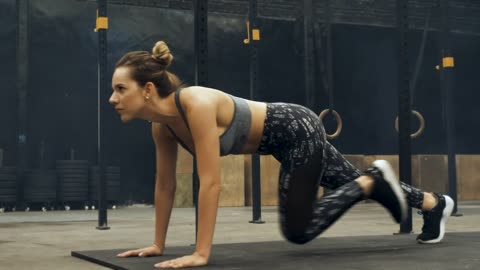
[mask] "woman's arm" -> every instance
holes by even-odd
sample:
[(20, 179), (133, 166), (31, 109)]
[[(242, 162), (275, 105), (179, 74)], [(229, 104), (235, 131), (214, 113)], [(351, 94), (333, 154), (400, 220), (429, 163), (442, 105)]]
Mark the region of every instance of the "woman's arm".
[(198, 207), (199, 214), (196, 253), (208, 260), (210, 254), (216, 219), (220, 189), (220, 150), (219, 139), (216, 120), (216, 109), (210, 101), (198, 97), (187, 109), (187, 115), (193, 139), (194, 140), (197, 166), (200, 183)]
[(177, 150), (177, 142), (170, 136), (168, 136), (168, 131), (165, 126), (157, 123), (152, 123), (152, 134), (156, 148), (156, 166), (155, 189), (155, 195), (154, 199), (155, 203), (155, 236), (154, 243), (163, 251), (170, 218), (173, 205), (176, 186), (176, 172)]
[(155, 265), (155, 267), (166, 268), (179, 268), (201, 266), (208, 264), (208, 260), (210, 255), (216, 220), (220, 188), (220, 149), (216, 118), (217, 111), (215, 103), (207, 96), (195, 95), (191, 95), (186, 91), (184, 91), (185, 95), (183, 108), (185, 108), (187, 118), (194, 144), (198, 173), (200, 180), (200, 185), (198, 201), (198, 227), (197, 240), (195, 252), (191, 255), (178, 258), (162, 262)]
[(155, 189), (155, 236), (153, 244), (148, 247), (124, 252), (117, 255), (119, 257), (142, 256), (151, 256), (163, 254), (168, 226), (174, 199), (176, 184), (176, 171), (177, 145), (176, 141), (169, 137), (165, 127), (157, 123), (152, 123), (152, 134), (156, 148), (156, 166)]

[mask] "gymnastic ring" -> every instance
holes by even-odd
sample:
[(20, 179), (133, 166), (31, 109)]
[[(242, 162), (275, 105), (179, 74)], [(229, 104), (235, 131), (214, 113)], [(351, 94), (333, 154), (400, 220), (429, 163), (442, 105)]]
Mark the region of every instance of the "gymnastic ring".
[(343, 122), (342, 119), (339, 114), (335, 110), (325, 109), (320, 113), (319, 117), (323, 123), (323, 119), (327, 113), (331, 111), (334, 116), (337, 123), (337, 128), (335, 132), (336, 133), (330, 134), (326, 133), (327, 140), (328, 139), (333, 139), (337, 138), (340, 134), (342, 130), (343, 126)]
[[(425, 121), (423, 117), (418, 111), (412, 110), (412, 114), (416, 116), (420, 123), (419, 129), (414, 133), (413, 134), (409, 134), (412, 139), (416, 138), (422, 134), (425, 128)], [(399, 130), (399, 119), (397, 115), (395, 122), (395, 128), (398, 133)]]

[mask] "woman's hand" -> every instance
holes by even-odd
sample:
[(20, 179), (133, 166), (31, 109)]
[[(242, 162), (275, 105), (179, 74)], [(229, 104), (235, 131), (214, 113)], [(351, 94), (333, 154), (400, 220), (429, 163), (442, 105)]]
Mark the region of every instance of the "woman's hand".
[(154, 265), (155, 267), (160, 268), (182, 268), (191, 267), (204, 266), (208, 264), (208, 258), (206, 258), (195, 253), (194, 254), (187, 256), (180, 257), (175, 259), (162, 262)]
[(152, 246), (140, 249), (132, 250), (127, 251), (116, 255), (118, 256), (116, 257), (126, 257), (137, 256), (144, 257), (153, 256), (157, 256), (162, 255), (163, 251), (160, 247), (154, 244)]

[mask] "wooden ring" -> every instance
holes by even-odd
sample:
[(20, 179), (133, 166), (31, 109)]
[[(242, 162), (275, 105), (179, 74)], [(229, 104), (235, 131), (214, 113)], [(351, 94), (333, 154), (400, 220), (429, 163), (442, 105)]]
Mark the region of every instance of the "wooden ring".
[[(425, 128), (425, 121), (423, 117), (418, 111), (412, 110), (412, 114), (416, 116), (420, 123), (419, 129), (414, 133), (413, 134), (409, 134), (412, 139), (416, 138), (422, 134)], [(399, 130), (399, 119), (397, 115), (395, 122), (395, 128), (398, 133)]]
[(336, 133), (330, 134), (326, 133), (327, 140), (328, 139), (333, 139), (337, 138), (340, 134), (342, 130), (343, 126), (343, 122), (342, 119), (339, 114), (334, 110), (326, 109), (322, 111), (319, 116), (321, 121), (323, 122), (323, 119), (327, 113), (332, 112), (332, 113), (334, 116), (337, 123), (337, 128), (335, 132)]

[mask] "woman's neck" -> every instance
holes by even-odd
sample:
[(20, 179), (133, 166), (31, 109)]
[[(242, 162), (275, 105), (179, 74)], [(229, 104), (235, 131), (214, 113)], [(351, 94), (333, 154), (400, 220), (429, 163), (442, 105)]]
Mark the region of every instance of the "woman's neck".
[(160, 123), (165, 124), (172, 124), (178, 120), (179, 114), (174, 101), (174, 93), (172, 93), (165, 98), (157, 97), (151, 98), (147, 102), (146, 106), (141, 114), (141, 118), (148, 121)]

